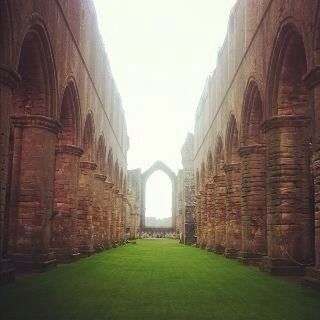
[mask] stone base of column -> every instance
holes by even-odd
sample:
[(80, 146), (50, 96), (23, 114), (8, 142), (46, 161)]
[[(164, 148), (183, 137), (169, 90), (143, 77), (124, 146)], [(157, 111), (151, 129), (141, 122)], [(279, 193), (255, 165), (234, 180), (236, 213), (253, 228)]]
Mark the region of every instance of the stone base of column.
[(80, 259), (80, 253), (78, 249), (79, 248), (52, 248), (52, 251), (55, 252), (56, 256), (56, 259), (58, 263), (70, 263)]
[(11, 255), (12, 260), (16, 270), (19, 272), (26, 272), (31, 271), (44, 272), (56, 267), (57, 263), (55, 252), (48, 252), (50, 253), (42, 254), (32, 254), (16, 253)]
[(277, 259), (268, 257), (264, 256), (266, 257), (263, 257), (260, 266), (260, 270), (266, 272), (273, 274), (271, 275), (292, 276), (301, 276), (305, 275), (306, 268), (303, 266), (298, 265), (291, 262), (285, 259)]
[(304, 278), (302, 280), (302, 284), (307, 285), (305, 286), (311, 287), (315, 289), (320, 290), (320, 269), (309, 267), (311, 268), (306, 268), (306, 274)]
[(91, 247), (83, 245), (84, 246), (79, 246), (80, 257), (88, 257), (95, 253), (95, 250)]
[(15, 269), (13, 268), (11, 260), (7, 259), (1, 259), (0, 262), (0, 285), (2, 285), (14, 282), (15, 280)]
[(237, 250), (233, 249), (226, 249), (224, 253), (224, 255), (226, 258), (233, 259), (237, 259), (239, 255), (239, 252)]
[(252, 265), (259, 266), (261, 262), (262, 258), (261, 254), (249, 252), (240, 251), (238, 255), (238, 261), (246, 265)]
[(225, 247), (220, 245), (216, 245), (213, 250), (214, 253), (219, 254), (224, 254), (225, 252)]

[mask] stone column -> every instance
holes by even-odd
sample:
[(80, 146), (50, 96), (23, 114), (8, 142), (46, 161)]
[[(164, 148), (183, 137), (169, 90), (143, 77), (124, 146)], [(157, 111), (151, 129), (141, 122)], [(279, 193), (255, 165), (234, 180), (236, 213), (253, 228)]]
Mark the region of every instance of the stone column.
[(122, 214), (121, 223), (121, 228), (122, 232), (121, 237), (121, 242), (124, 243), (125, 243), (126, 239), (126, 203), (127, 199), (125, 195), (122, 195), (122, 201), (121, 206), (122, 204), (122, 211), (121, 209)]
[(105, 247), (107, 248), (111, 248), (112, 246), (112, 209), (113, 211), (112, 204), (112, 191), (113, 183), (112, 183), (108, 181), (105, 182), (104, 193), (104, 201), (105, 213), (104, 213), (106, 236), (106, 240)]
[(77, 237), (78, 247), (82, 256), (86, 256), (90, 255), (94, 252), (93, 243), (93, 198), (94, 176), (95, 171), (97, 166), (95, 163), (87, 161), (80, 161), (80, 175), (79, 179), (78, 200), (77, 230)]
[(206, 248), (207, 238), (207, 222), (208, 218), (207, 211), (206, 192), (205, 189), (204, 191), (200, 191), (201, 211), (201, 235), (202, 233), (201, 242), (201, 248)]
[(55, 173), (54, 190), (54, 215), (52, 221), (52, 226), (51, 245), (52, 251), (56, 252), (57, 260), (61, 262), (69, 262), (74, 260), (80, 256), (76, 242), (76, 228), (78, 201), (77, 195), (78, 191), (80, 157), (82, 154), (82, 149), (72, 145), (58, 145), (56, 148)]
[(116, 246), (119, 242), (119, 211), (118, 198), (119, 189), (114, 188), (113, 191), (113, 244)]
[(53, 212), (53, 191), (54, 181), (55, 147), (59, 126), (58, 122), (48, 117), (42, 116), (26, 115), (28, 116), (16, 116), (12, 117), (13, 132), (13, 154), (10, 199), (9, 207), (10, 213), (9, 228), (9, 251), (14, 260), (16, 267), (23, 269), (30, 269), (34, 268), (41, 269), (45, 268), (55, 263), (54, 255), (50, 250), (51, 227)]
[(214, 186), (213, 182), (210, 182), (206, 184), (206, 192), (207, 198), (206, 196), (207, 202), (206, 200), (207, 220), (207, 239), (206, 248), (211, 251), (214, 250), (215, 241), (214, 222)]
[(200, 191), (196, 196), (196, 204), (197, 228), (197, 246), (199, 246), (200, 247), (202, 239), (202, 232), (201, 211), (201, 200)]
[[(0, 64), (0, 178), (1, 176), (0, 183), (0, 284), (8, 282), (14, 279), (14, 270), (11, 266), (9, 260), (4, 258), (3, 255), (7, 253), (8, 230), (5, 224), (6, 193), (7, 189), (8, 159), (10, 128), (9, 114), (12, 103), (12, 91), (20, 80), (19, 74), (10, 68)], [(6, 235), (6, 240), (4, 240), (4, 235)], [(6, 220), (9, 218), (6, 214)]]
[(314, 223), (315, 227), (314, 232), (315, 240), (314, 244), (315, 258), (315, 266), (314, 270), (317, 274), (317, 278), (320, 279), (319, 275), (320, 273), (320, 66), (316, 66), (307, 76), (306, 79), (306, 83), (312, 92), (313, 94), (313, 107), (315, 119), (314, 120), (314, 126), (313, 149), (313, 171), (314, 177), (315, 199), (315, 221)]
[(264, 262), (264, 269), (273, 272), (301, 272), (300, 266), (310, 263), (312, 259), (312, 249), (313, 245), (312, 234), (312, 220), (311, 209), (309, 148), (310, 140), (310, 119), (304, 116), (296, 115), (274, 116), (263, 124), (267, 139), (267, 225), (268, 247), (268, 256)]
[(214, 182), (215, 204), (215, 217), (214, 221), (215, 229), (215, 246), (214, 251), (219, 254), (223, 254), (225, 252), (226, 244), (226, 183), (224, 175), (217, 175), (213, 177)]
[(226, 174), (226, 183), (227, 181), (226, 190), (226, 243), (225, 256), (229, 258), (236, 258), (241, 250), (241, 168), (240, 163), (225, 165), (224, 169)]
[(104, 192), (106, 176), (97, 172), (94, 176), (94, 185), (93, 218), (93, 242), (94, 250), (98, 252), (104, 250), (104, 244), (106, 241), (106, 230), (104, 227), (104, 215), (105, 209), (104, 204)]
[(244, 146), (239, 149), (239, 153), (241, 158), (242, 174), (241, 214), (242, 233), (241, 250), (239, 258), (243, 263), (256, 264), (267, 254), (267, 218), (266, 195), (266, 177), (265, 146), (257, 143), (256, 145)]

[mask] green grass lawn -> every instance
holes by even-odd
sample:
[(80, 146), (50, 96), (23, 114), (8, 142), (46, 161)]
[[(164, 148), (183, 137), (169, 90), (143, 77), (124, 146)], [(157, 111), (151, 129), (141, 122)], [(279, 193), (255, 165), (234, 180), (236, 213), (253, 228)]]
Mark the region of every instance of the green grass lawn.
[(227, 320), (231, 319), (258, 320), (262, 319), (271, 320), (320, 320), (320, 293), (295, 284), (286, 282), (211, 253), (191, 247), (184, 246), (173, 240), (140, 240), (135, 244), (131, 244), (95, 255), (72, 264), (66, 265), (45, 273), (34, 276), (0, 288), (0, 320), (15, 319), (74, 319), (78, 320), (85, 319), (148, 319), (152, 320), (163, 319), (203, 320), (208, 319)]

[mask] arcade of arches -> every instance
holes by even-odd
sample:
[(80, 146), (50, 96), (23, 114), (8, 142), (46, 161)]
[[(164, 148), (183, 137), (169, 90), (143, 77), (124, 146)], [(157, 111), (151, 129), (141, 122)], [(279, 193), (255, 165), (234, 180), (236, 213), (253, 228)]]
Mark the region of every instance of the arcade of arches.
[(160, 161), (143, 174), (140, 169), (127, 170), (127, 153), (129, 144), (123, 107), (99, 33), (93, 2), (85, 0), (72, 1), (60, 0), (0, 0), (0, 233), (1, 278), (13, 276), (13, 270), (44, 269), (58, 262), (69, 262), (83, 256), (124, 243), (126, 239), (138, 237), (144, 226), (145, 181), (154, 170), (161, 169), (169, 175), (173, 186), (173, 207), (174, 228), (181, 242), (198, 246), (250, 264), (259, 264), (263, 270), (284, 274), (308, 272), (309, 276), (320, 279), (320, 5), (320, 0), (238, 0), (230, 14), (227, 35), (218, 55), (216, 69), (208, 78), (196, 112), (194, 135), (188, 134), (181, 151), (183, 168), (176, 175)]

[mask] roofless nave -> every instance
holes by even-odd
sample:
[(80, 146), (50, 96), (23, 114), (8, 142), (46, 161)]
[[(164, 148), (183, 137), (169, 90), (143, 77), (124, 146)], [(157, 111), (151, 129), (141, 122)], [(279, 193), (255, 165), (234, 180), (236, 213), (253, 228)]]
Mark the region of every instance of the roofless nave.
[[(182, 149), (183, 169), (178, 173), (173, 214), (176, 230), (185, 243), (196, 242), (199, 246), (248, 263), (259, 263), (264, 270), (281, 273), (309, 273), (318, 278), (320, 265), (319, 190), (320, 31), (320, 1), (239, 0), (231, 12), (227, 36), (218, 56), (217, 67), (207, 82), (197, 110), (194, 137), (189, 134)], [(140, 186), (144, 179), (138, 171), (127, 171), (126, 155), (129, 145), (123, 109), (98, 30), (93, 3), (85, 0), (63, 0), (37, 1), (0, 0), (0, 95), (1, 109), (0, 120), (1, 142), (0, 146), (1, 168), (1, 279), (11, 278), (14, 270), (42, 269), (61, 261), (71, 261), (79, 257), (123, 243), (129, 235), (137, 237), (142, 230), (140, 222), (143, 211)]]

